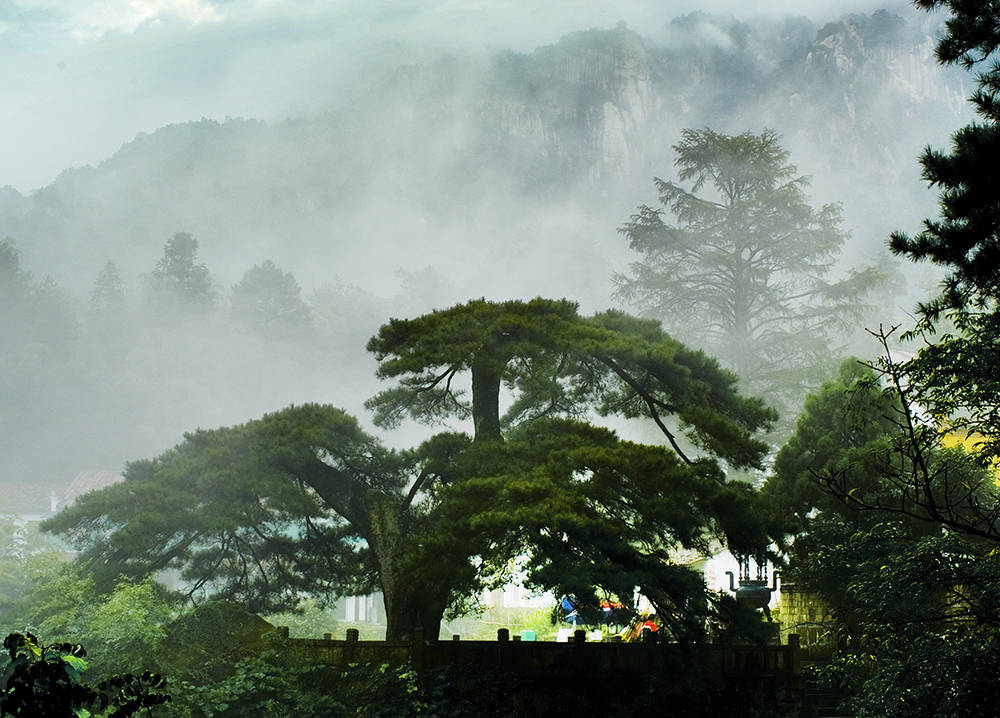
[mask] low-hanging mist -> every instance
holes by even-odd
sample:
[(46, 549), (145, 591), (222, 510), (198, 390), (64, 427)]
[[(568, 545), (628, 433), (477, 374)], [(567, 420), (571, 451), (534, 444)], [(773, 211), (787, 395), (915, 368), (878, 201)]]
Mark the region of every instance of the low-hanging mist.
[[(5, 364), (1, 427), (9, 442), (0, 482), (17, 490), (10, 503), (35, 506), (83, 469), (119, 470), (126, 460), (156, 454), (190, 429), (236, 423), (291, 403), (328, 402), (356, 413), (377, 387), (363, 344), (389, 316), (412, 315), (472, 298), (571, 297), (590, 312), (613, 304), (611, 275), (634, 259), (616, 230), (639, 205), (656, 200), (651, 177), (673, 178), (674, 150), (683, 128), (710, 127), (722, 133), (775, 129), (799, 172), (812, 178), (807, 192), (816, 203), (841, 202), (850, 238), (843, 263), (885, 262), (884, 240), (893, 228), (910, 229), (933, 210), (933, 196), (921, 183), (915, 157), (928, 140), (942, 145), (967, 114), (961, 75), (938, 67), (933, 56), (934, 24), (907, 7), (899, 13), (852, 14), (830, 24), (777, 15), (751, 21), (700, 13), (642, 24), (583, 29), (536, 48), (477, 50), (459, 44), (442, 53), (441, 39), (406, 63), (357, 49), (349, 83), (324, 49), (299, 74), (309, 102), (291, 103), (290, 119), (222, 119), (246, 113), (232, 93), (233, 110), (209, 119), (173, 107), (164, 126), (138, 136), (98, 163), (67, 170), (36, 192), (0, 189), (0, 237), (5, 236), (3, 348)], [(203, 265), (210, 279), (205, 303), (191, 305), (156, 290), (156, 271), (176, 233), (187, 233), (198, 243), (192, 266)], [(235, 288), (268, 263), (248, 292), (301, 304), (299, 316), (240, 313)], [(933, 279), (907, 273), (902, 293), (884, 307), (891, 322)], [(119, 280), (108, 290), (110, 262)]]

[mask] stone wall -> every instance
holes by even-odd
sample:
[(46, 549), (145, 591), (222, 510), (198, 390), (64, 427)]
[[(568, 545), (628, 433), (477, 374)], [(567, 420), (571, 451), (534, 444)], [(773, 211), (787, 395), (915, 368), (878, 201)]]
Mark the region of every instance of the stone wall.
[(829, 657), (838, 647), (838, 625), (829, 606), (816, 594), (799, 588), (791, 582), (782, 581), (780, 587), (780, 639), (784, 643), (792, 633), (799, 635), (802, 654), (806, 659), (819, 659)]
[(347, 640), (321, 639), (287, 639), (290, 645), (315, 657), (315, 661), (339, 669), (357, 670), (365, 665), (411, 665), (418, 676), (447, 676), (448, 694), (456, 705), (475, 705), (474, 715), (539, 715), (583, 717), (617, 715), (669, 715), (682, 717), (725, 714), (787, 718), (802, 716), (805, 692), (798, 636), (790, 635), (787, 645), (706, 644), (684, 646), (647, 640), (636, 643), (586, 641), (582, 630), (568, 643), (521, 641), (501, 629), (496, 641), (428, 641), (417, 635), (412, 641), (359, 641), (356, 629), (349, 629)]
[[(475, 665), (483, 669), (506, 668), (529, 671), (548, 670), (586, 666), (590, 671), (640, 673), (655, 672), (667, 665), (695, 662), (725, 676), (763, 676), (798, 677), (800, 668), (800, 638), (793, 634), (786, 637), (786, 645), (756, 645), (729, 643), (684, 645), (643, 641), (638, 643), (608, 642), (587, 642), (584, 631), (578, 630), (569, 643), (522, 641), (516, 635), (512, 641), (506, 629), (500, 629), (496, 641), (429, 641), (418, 635), (411, 641), (360, 641), (356, 629), (348, 629), (346, 640), (335, 640), (328, 634), (322, 639), (288, 639), (291, 644), (314, 652), (318, 661), (324, 664), (343, 667), (353, 663), (378, 663), (399, 664), (409, 661), (418, 667), (432, 668), (447, 665)], [(287, 628), (278, 629), (287, 636)]]

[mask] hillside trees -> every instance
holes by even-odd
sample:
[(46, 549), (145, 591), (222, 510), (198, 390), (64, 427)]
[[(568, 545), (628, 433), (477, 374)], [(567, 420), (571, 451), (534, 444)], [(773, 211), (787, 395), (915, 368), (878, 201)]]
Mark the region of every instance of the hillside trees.
[[(368, 345), (380, 361), (379, 374), (399, 382), (372, 400), (378, 422), (390, 426), (407, 414), (437, 424), (447, 419), (469, 421), (473, 434), (445, 431), (410, 451), (389, 451), (340, 409), (318, 405), (294, 406), (239, 426), (188, 434), (180, 445), (153, 460), (130, 463), (123, 483), (85, 497), (46, 525), (67, 535), (84, 550), (82, 558), (107, 586), (121, 574), (138, 577), (166, 567), (181, 568), (194, 596), (203, 590), (239, 599), (257, 610), (293, 605), (302, 594), (333, 594), (379, 588), (384, 595), (388, 638), (406, 637), (418, 628), (435, 637), (446, 608), (459, 609), (475, 590), (509, 570), (513, 558), (524, 555), (532, 584), (587, 596), (596, 586), (629, 601), (636, 585), (659, 607), (677, 635), (696, 636), (705, 607), (700, 579), (669, 561), (672, 546), (702, 546), (715, 537), (739, 553), (758, 549), (766, 533), (748, 509), (749, 489), (725, 483), (721, 462), (734, 466), (759, 465), (766, 446), (752, 435), (774, 417), (760, 401), (736, 394), (734, 376), (661, 332), (657, 323), (612, 312), (581, 318), (572, 302), (536, 299), (530, 302), (472, 302), (410, 320), (391, 320)], [(672, 448), (635, 445), (580, 420), (589, 412), (654, 418)], [(501, 415), (501, 385), (513, 399)]]
[(20, 253), (17, 248), (15, 241), (9, 237), (4, 237), (0, 242), (0, 286), (4, 293), (5, 301), (10, 301), (20, 291), (26, 291), (32, 275), (21, 267)]
[(101, 314), (113, 314), (122, 310), (125, 303), (125, 283), (121, 276), (117, 266), (114, 262), (109, 260), (99, 272), (90, 295), (90, 304), (92, 311)]
[(890, 439), (899, 430), (893, 420), (901, 406), (892, 396), (884, 392), (879, 384), (877, 372), (855, 359), (847, 359), (842, 362), (837, 378), (827, 382), (807, 397), (794, 432), (778, 453), (762, 492), (767, 502), (786, 522), (786, 528), (791, 534), (807, 530), (817, 514), (844, 517), (853, 525), (863, 521), (838, 499), (823, 490), (819, 482), (820, 477), (850, 478), (849, 483), (854, 496), (869, 495), (881, 489), (881, 465), (874, 458), (879, 452), (888, 453)]
[[(262, 277), (249, 264), (233, 267), (236, 279), (252, 277), (252, 288), (240, 282), (211, 306), (188, 300), (181, 283), (163, 285), (153, 274), (184, 263), (165, 261), (169, 235), (150, 245), (150, 258), (144, 275), (125, 273), (117, 255), (81, 280), (89, 294), (68, 294), (44, 276), (51, 267), (26, 265), (21, 245), (9, 238), (0, 240), (0, 288), (4, 375), (0, 385), (5, 400), (0, 419), (9, 440), (6, 457), (8, 481), (24, 488), (7, 492), (17, 510), (34, 511), (46, 506), (49, 490), (58, 490), (83, 469), (121, 467), (127, 458), (154, 453), (166, 447), (163, 436), (178, 437), (188, 425), (216, 426), (235, 422), (296, 399), (306, 399), (312, 386), (343, 386), (342, 401), (360, 405), (374, 383), (364, 366), (364, 342), (386, 317), (388, 304), (372, 296), (335, 296), (320, 310), (316, 297), (304, 302), (295, 277), (275, 265), (257, 261)], [(201, 267), (201, 242), (190, 266)]]
[(805, 195), (806, 178), (799, 176), (773, 130), (729, 136), (707, 129), (687, 130), (675, 148), (679, 179), (686, 187), (656, 177), (660, 208), (644, 205), (618, 230), (642, 259), (632, 264), (629, 274), (615, 276), (618, 297), (639, 308), (644, 315), (655, 317), (682, 340), (707, 351), (737, 373), (747, 391), (798, 406), (817, 371), (828, 364), (833, 341), (850, 320), (858, 318), (865, 295), (880, 279), (872, 268), (854, 269), (845, 278), (834, 280), (832, 270), (845, 239), (838, 205), (826, 205), (814, 210)]
[(21, 265), (21, 254), (13, 238), (2, 238), (0, 244), (0, 360), (4, 368), (0, 375), (0, 428), (7, 441), (4, 473), (12, 480), (32, 475), (36, 461), (47, 461), (62, 465), (75, 440), (73, 434), (60, 438), (61, 452), (51, 452), (51, 446), (43, 448), (37, 440), (39, 426), (51, 427), (54, 415), (62, 413), (79, 385), (83, 361), (79, 350), (81, 335), (78, 313), (67, 295), (49, 275), (39, 279)]
[(309, 309), (301, 297), (301, 288), (293, 275), (283, 271), (269, 259), (248, 270), (239, 283), (232, 288), (230, 300), (233, 316), (240, 322), (249, 327), (260, 331), (271, 339), (305, 327), (310, 317)]
[(20, 340), (21, 336), (30, 331), (30, 319), (31, 295), (33, 280), (31, 273), (24, 270), (21, 265), (21, 256), (14, 239), (5, 236), (0, 242), (0, 294), (5, 310), (0, 318), (0, 329), (11, 345)]
[(216, 295), (211, 274), (205, 264), (197, 262), (198, 241), (191, 234), (184, 232), (176, 232), (165, 242), (163, 254), (150, 274), (151, 286), (155, 297), (160, 300), (169, 302), (174, 306), (209, 308), (216, 302)]

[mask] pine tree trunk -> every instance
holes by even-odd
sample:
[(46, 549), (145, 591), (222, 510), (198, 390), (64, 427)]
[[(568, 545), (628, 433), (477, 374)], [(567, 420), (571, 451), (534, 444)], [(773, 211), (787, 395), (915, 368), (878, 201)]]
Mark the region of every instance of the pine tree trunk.
[(369, 508), (369, 516), (373, 530), (367, 541), (376, 561), (386, 618), (386, 641), (411, 640), (416, 628), (421, 627), (427, 640), (437, 640), (446, 606), (449, 586), (443, 586), (440, 581), (431, 584), (412, 574), (413, 561), (407, 561), (407, 553), (415, 549), (412, 545), (413, 537), (408, 535), (407, 522), (392, 499), (387, 497), (385, 501)]
[(498, 441), (502, 439), (500, 427), (499, 408), (499, 397), (501, 381), (506, 362), (498, 361), (492, 357), (477, 359), (472, 366), (472, 379), (474, 438), (475, 442), (490, 441)]
[(383, 586), (383, 594), (386, 617), (386, 641), (406, 641), (412, 639), (417, 628), (422, 628), (425, 640), (435, 641), (439, 638), (441, 624), (444, 613), (444, 605), (434, 605), (438, 602), (426, 596), (422, 596), (405, 586)]

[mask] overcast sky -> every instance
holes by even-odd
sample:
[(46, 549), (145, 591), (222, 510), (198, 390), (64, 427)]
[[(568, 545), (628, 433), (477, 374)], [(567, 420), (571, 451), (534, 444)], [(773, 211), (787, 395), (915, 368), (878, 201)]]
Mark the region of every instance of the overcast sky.
[[(497, 48), (528, 51), (574, 30), (612, 26), (622, 20), (642, 34), (653, 36), (674, 17), (696, 9), (745, 17), (785, 14), (792, 5), (785, 0), (441, 0), (0, 0), (0, 183), (27, 193), (52, 181), (61, 169), (100, 162), (139, 132), (150, 132), (165, 124), (202, 118), (251, 117), (269, 121), (314, 113), (336, 104), (357, 82), (365, 82), (362, 69), (420, 59), (446, 48), (462, 51)], [(900, 13), (917, 12), (904, 0), (801, 0), (793, 9), (819, 22), (835, 19), (847, 12), (870, 12), (883, 6)]]

